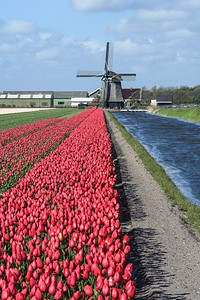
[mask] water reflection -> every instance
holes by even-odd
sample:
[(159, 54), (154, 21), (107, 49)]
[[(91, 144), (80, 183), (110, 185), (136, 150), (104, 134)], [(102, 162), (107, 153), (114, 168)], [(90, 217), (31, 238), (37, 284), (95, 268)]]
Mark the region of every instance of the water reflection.
[(200, 124), (191, 122), (184, 121), (179, 119), (158, 116), (143, 112), (117, 112), (113, 114), (126, 128), (133, 136), (137, 138), (140, 142), (156, 160), (166, 171), (166, 172), (181, 191), (188, 199), (200, 205), (200, 181), (199, 177), (200, 169)]

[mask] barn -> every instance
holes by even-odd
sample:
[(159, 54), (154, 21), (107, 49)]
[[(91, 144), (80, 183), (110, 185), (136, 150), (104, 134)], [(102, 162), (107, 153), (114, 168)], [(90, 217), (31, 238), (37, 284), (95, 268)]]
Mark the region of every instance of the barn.
[(46, 108), (54, 106), (53, 105), (53, 94), (52, 92), (40, 91), (4, 91), (0, 96), (0, 106), (3, 107), (48, 107)]
[(78, 104), (81, 104), (81, 102), (85, 102), (86, 100), (89, 102), (93, 101), (88, 96), (88, 92), (86, 91), (55, 91), (53, 94), (53, 106), (56, 107), (78, 107)]
[(0, 107), (44, 107), (48, 108), (53, 107), (78, 107), (80, 103), (80, 105), (88, 105), (88, 103), (92, 102), (93, 98), (88, 96), (88, 91), (4, 91), (0, 95)]
[(171, 95), (157, 95), (156, 100), (156, 106), (159, 107), (171, 107), (173, 102), (173, 96)]

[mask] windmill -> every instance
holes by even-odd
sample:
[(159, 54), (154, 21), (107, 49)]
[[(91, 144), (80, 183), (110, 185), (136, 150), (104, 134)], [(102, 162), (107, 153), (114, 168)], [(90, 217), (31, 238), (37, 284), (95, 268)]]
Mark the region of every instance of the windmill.
[(105, 73), (103, 74), (99, 71), (94, 71), (90, 72), (86, 71), (78, 71), (77, 73), (77, 77), (101, 77), (102, 79), (102, 86), (100, 98), (100, 106), (104, 108), (122, 107), (124, 106), (124, 102), (122, 94), (121, 83), (122, 80), (134, 80), (136, 75), (135, 73), (116, 73), (111, 70), (112, 69), (113, 51), (113, 43), (107, 42), (106, 50), (105, 63), (105, 68), (104, 66)]

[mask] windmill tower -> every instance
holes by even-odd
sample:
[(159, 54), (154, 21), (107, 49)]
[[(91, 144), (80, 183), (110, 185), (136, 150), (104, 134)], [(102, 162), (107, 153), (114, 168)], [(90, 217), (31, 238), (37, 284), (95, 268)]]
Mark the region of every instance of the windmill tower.
[(101, 107), (106, 108), (111, 108), (118, 107), (122, 108), (124, 105), (124, 100), (122, 94), (121, 81), (124, 80), (134, 80), (136, 75), (135, 73), (116, 73), (111, 70), (112, 69), (113, 51), (113, 44), (109, 42), (107, 42), (106, 51), (105, 62), (105, 66), (104, 68), (105, 72), (103, 75), (101, 72), (97, 71), (92, 72), (84, 71), (80, 71), (77, 73), (77, 77), (101, 77), (102, 79), (102, 86), (100, 98), (100, 102), (99, 103)]

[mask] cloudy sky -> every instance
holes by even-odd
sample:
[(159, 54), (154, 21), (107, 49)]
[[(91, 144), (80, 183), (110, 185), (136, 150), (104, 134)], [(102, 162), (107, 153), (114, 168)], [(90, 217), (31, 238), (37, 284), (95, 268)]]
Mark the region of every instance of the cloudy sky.
[(101, 86), (101, 78), (76, 78), (77, 70), (99, 70), (103, 72), (104, 66), (106, 41), (114, 42), (113, 72), (131, 72), (136, 73), (136, 80), (132, 82), (123, 82), (122, 87), (146, 87), (150, 89), (153, 85), (166, 87), (187, 85), (192, 87), (200, 83), (200, 0), (79, 0), (0, 0), (0, 92), (7, 90), (84, 90), (90, 92)]

